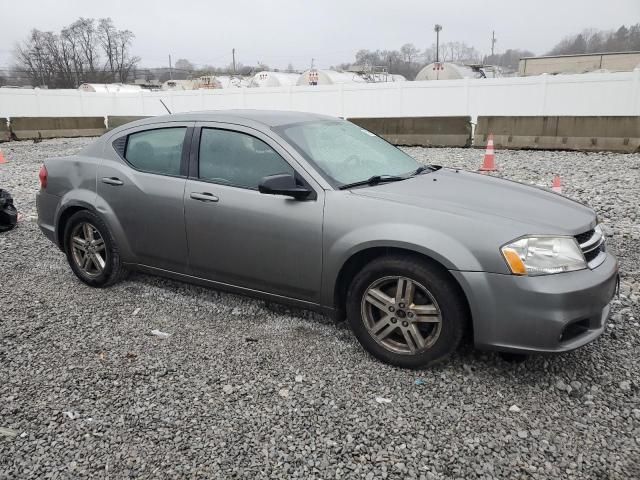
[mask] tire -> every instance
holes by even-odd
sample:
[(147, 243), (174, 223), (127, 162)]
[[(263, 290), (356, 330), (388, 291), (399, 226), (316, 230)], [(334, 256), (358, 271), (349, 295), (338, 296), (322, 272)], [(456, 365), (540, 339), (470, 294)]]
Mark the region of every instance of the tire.
[[(111, 233), (106, 225), (97, 214), (88, 210), (82, 210), (72, 215), (66, 223), (64, 233), (64, 250), (72, 270), (81, 281), (90, 286), (100, 288), (110, 286), (124, 278), (126, 271), (121, 262), (119, 251)], [(91, 227), (91, 235), (87, 235), (87, 226)], [(87, 268), (83, 267), (84, 261), (87, 257), (91, 257), (86, 262)], [(86, 238), (93, 238), (93, 246)], [(82, 244), (80, 240), (86, 240)], [(100, 256), (101, 262), (96, 255)], [(99, 239), (103, 241), (101, 245)]]
[[(386, 256), (374, 260), (363, 268), (353, 279), (347, 294), (347, 317), (352, 330), (360, 343), (372, 356), (388, 364), (404, 368), (417, 369), (431, 366), (446, 359), (457, 349), (463, 336), (469, 317), (466, 301), (457, 283), (438, 265), (409, 256)], [(407, 298), (411, 299), (411, 303), (405, 303)], [(398, 295), (399, 290), (406, 292)]]

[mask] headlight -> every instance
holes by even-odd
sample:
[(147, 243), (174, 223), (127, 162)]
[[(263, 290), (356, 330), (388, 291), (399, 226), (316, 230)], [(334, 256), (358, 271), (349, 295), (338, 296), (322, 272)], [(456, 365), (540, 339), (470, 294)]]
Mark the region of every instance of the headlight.
[(521, 238), (501, 248), (502, 253), (512, 273), (516, 275), (527, 275), (532, 276), (559, 273), (585, 269), (587, 265), (581, 250), (575, 239), (571, 237), (562, 237), (533, 236)]

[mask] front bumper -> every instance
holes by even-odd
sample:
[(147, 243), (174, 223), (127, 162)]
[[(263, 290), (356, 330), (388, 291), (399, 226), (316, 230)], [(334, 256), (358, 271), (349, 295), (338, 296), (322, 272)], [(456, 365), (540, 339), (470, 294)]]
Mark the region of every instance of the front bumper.
[(560, 274), (532, 277), (476, 272), (451, 271), (467, 295), (473, 321), (475, 346), (482, 348), (523, 353), (534, 352), (560, 352), (572, 350), (593, 341), (604, 332), (609, 311), (609, 304), (616, 291), (618, 275), (617, 259), (608, 253), (605, 261), (596, 268)]

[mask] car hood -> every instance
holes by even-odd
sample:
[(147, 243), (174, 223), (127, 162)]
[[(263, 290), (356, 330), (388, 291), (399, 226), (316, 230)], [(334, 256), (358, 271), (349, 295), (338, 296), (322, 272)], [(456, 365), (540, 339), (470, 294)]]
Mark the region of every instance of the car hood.
[(535, 234), (558, 234), (575, 235), (583, 232), (595, 226), (596, 217), (592, 209), (551, 191), (507, 180), (467, 171), (442, 168), (435, 172), (424, 174), (402, 181), (380, 184), (375, 186), (352, 189), (353, 194), (375, 198), (465, 216), (484, 217), (489, 221), (497, 221), (501, 220), (526, 224), (532, 227), (528, 233)]

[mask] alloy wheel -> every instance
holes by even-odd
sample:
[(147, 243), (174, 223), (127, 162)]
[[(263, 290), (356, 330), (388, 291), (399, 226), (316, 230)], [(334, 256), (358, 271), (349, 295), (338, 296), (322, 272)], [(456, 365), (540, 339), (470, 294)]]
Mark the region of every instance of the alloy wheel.
[(437, 303), (431, 293), (421, 284), (409, 278), (400, 276), (390, 276), (376, 280), (366, 290), (361, 301), (361, 312), (366, 328), (374, 340), (385, 348), (395, 353), (415, 355), (424, 352), (434, 345), (440, 335), (442, 324), (442, 315)]
[(105, 242), (100, 233), (93, 225), (87, 222), (82, 222), (75, 226), (71, 234), (72, 257), (77, 267), (81, 269), (83, 273), (90, 277), (95, 277), (103, 273), (106, 265), (107, 257)]

